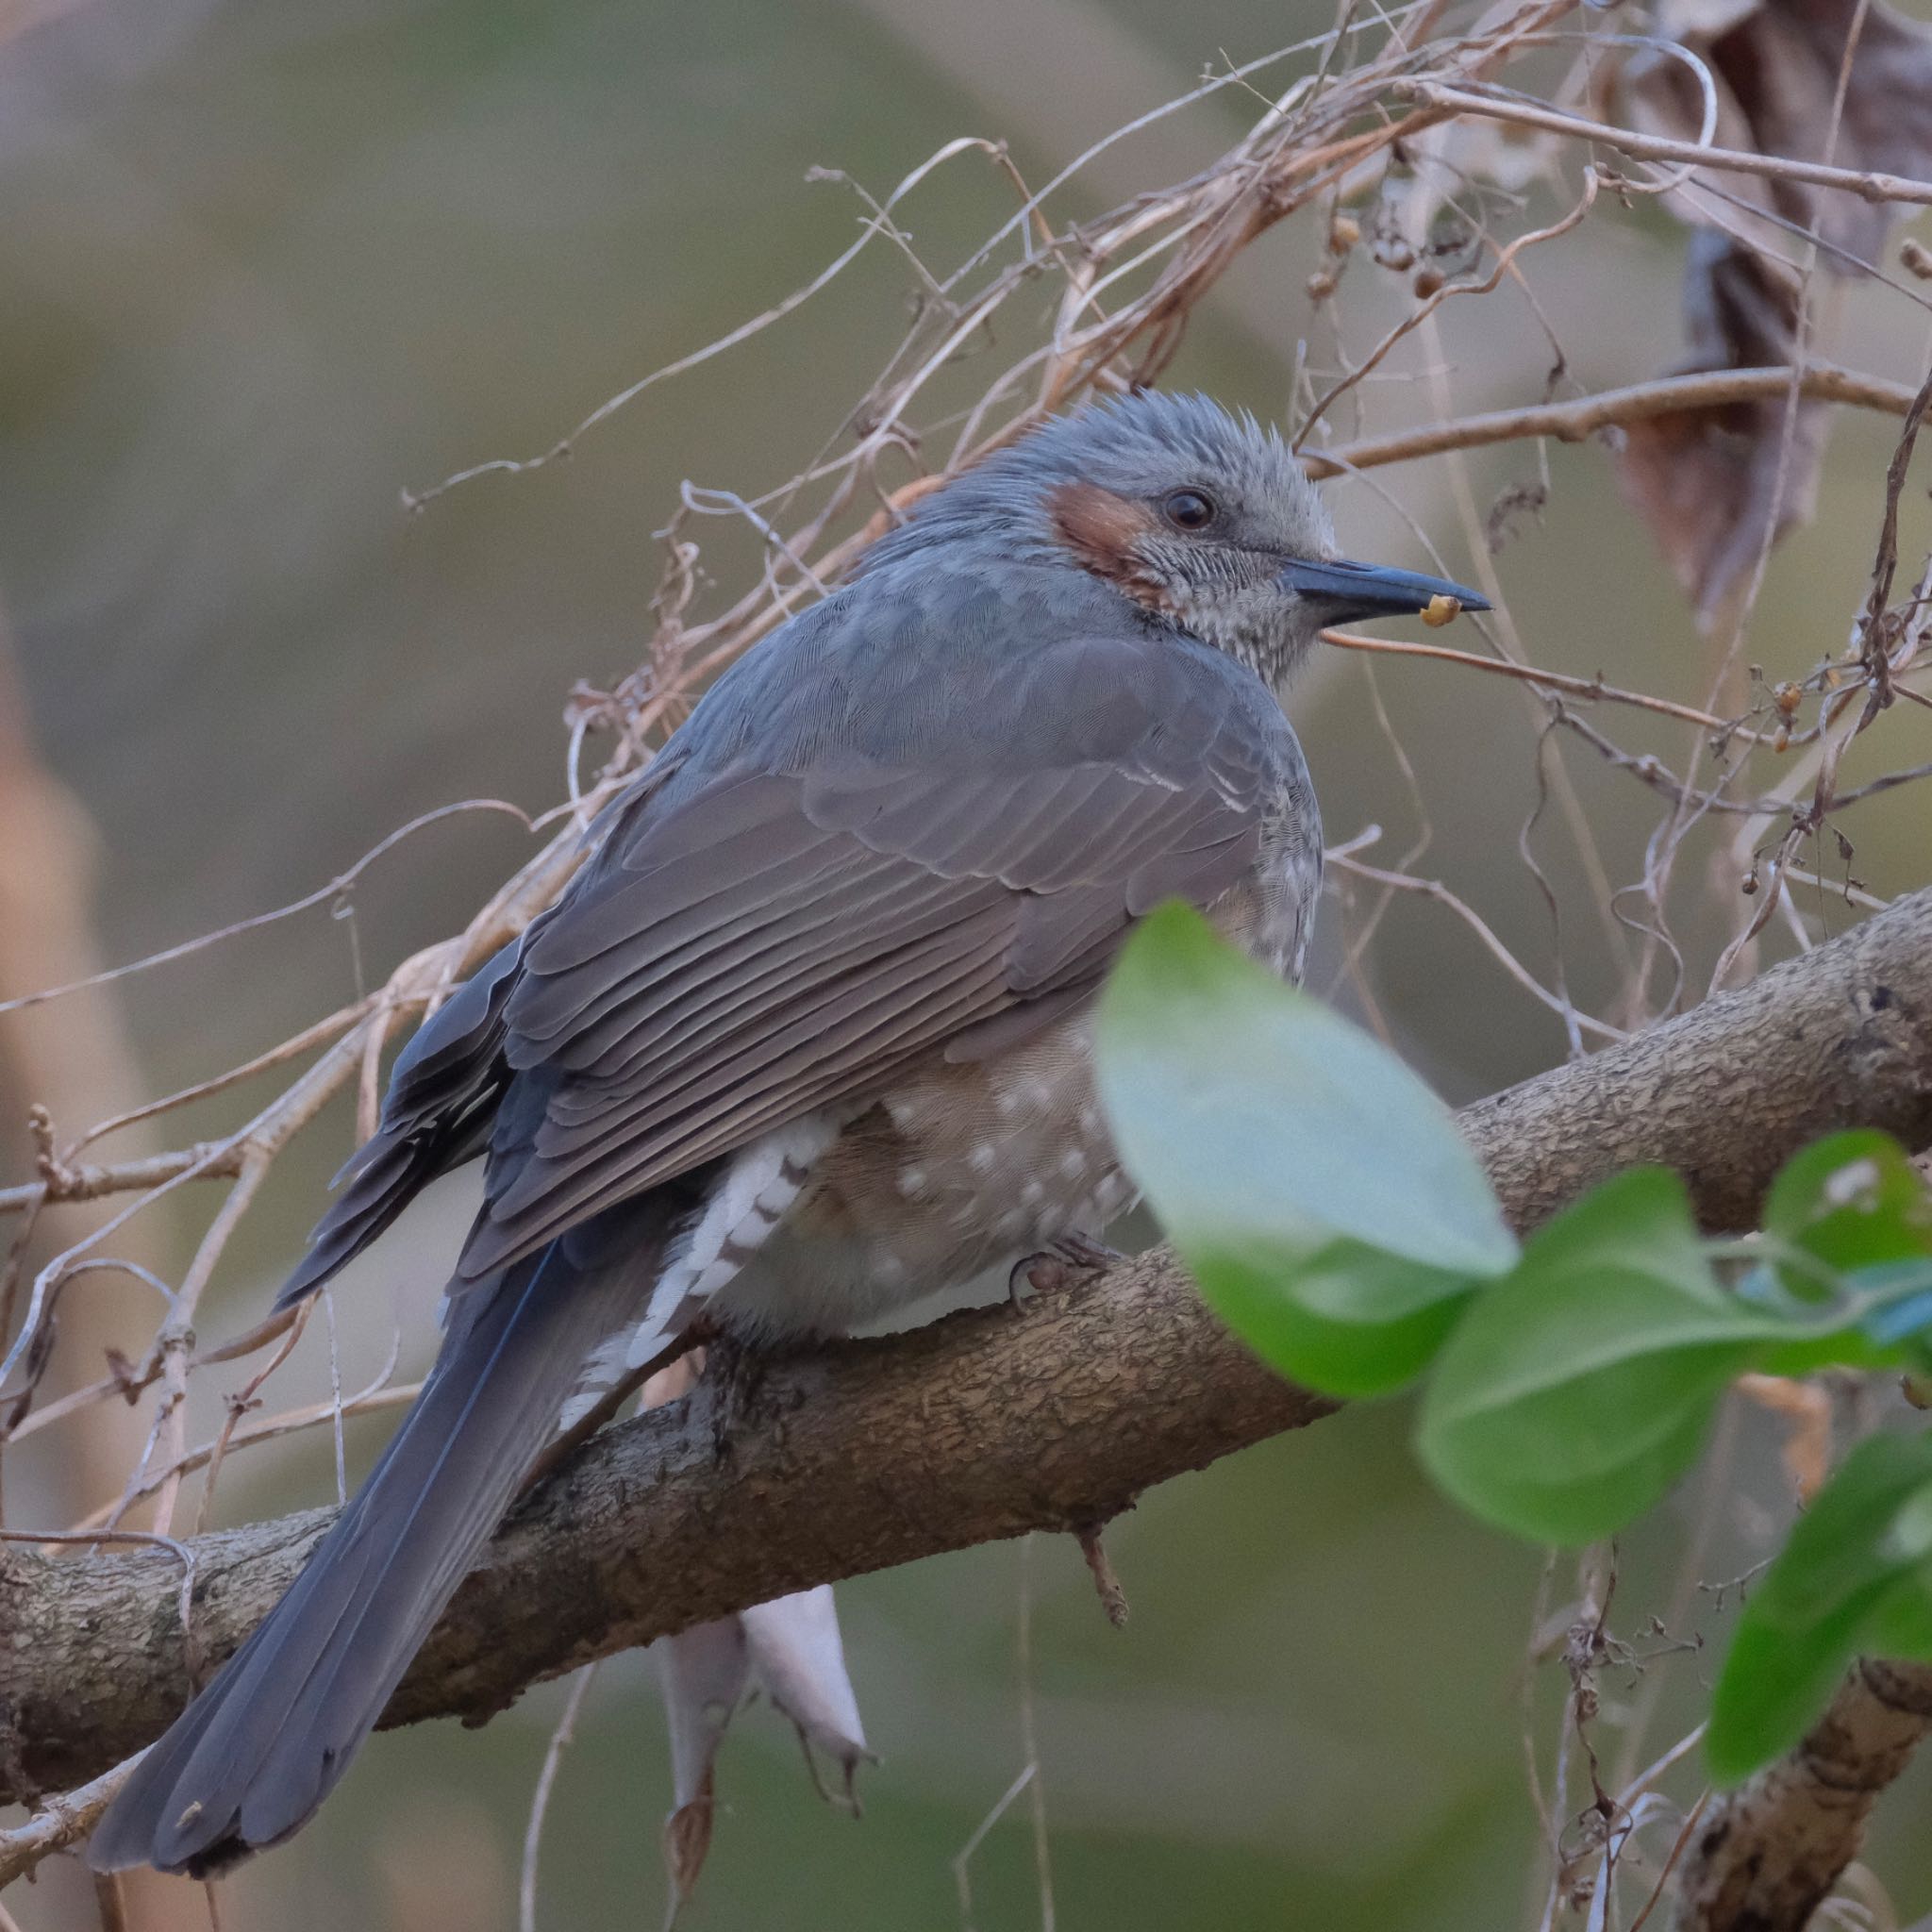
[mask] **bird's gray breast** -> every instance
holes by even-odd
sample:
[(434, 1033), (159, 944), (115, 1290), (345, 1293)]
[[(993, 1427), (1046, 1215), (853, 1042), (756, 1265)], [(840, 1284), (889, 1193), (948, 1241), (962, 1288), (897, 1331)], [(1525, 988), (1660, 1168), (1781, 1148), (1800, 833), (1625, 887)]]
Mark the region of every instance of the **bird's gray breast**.
[[(1294, 754), (1280, 774), (1274, 797), (1263, 812), (1252, 922), (1244, 932), (1224, 919), (1224, 930), (1279, 976), (1298, 984), (1303, 976), (1315, 909), (1320, 898), (1324, 858), (1322, 824), (1312, 784), (1297, 742), (1289, 739)], [(1241, 889), (1229, 897), (1239, 900)]]

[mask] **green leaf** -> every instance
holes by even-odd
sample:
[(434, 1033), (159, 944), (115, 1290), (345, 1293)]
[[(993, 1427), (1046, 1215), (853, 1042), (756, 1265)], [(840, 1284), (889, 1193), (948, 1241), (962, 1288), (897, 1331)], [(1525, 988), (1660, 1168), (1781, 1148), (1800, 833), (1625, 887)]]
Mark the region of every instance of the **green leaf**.
[(1097, 1035), (1101, 1091), (1129, 1164), (1168, 1223), (1231, 1235), (1253, 1231), (1307, 1246), (1305, 1236), (1346, 1236), (1429, 1266), (1484, 1275), (1507, 1271), (1518, 1252), (1484, 1174), (1443, 1104), (1394, 1054), (1313, 999), (1293, 991), (1217, 937), (1202, 918), (1176, 901), (1155, 910), (1125, 947), (1102, 1001)]
[(1641, 1168), (1607, 1182), (1533, 1236), (1517, 1269), (1476, 1297), (1441, 1352), (1423, 1407), (1418, 1449), (1439, 1484), (1474, 1514), (1534, 1541), (1576, 1546), (1613, 1532), (1655, 1504), (1699, 1454), (1723, 1388), (1752, 1362), (1767, 1338), (1790, 1334), (1790, 1323), (1729, 1296), (1716, 1281), (1699, 1241), (1683, 1182), (1666, 1170)]
[[(1898, 1143), (1883, 1132), (1860, 1129), (1833, 1134), (1801, 1151), (1782, 1167), (1766, 1199), (1764, 1230), (1839, 1274), (1932, 1256), (1932, 1195)], [(1817, 1298), (1819, 1276), (1789, 1262), (1778, 1265), (1779, 1275), (1790, 1293)]]
[(1860, 1317), (1859, 1327), (1869, 1345), (1880, 1358), (1874, 1366), (1903, 1366), (1915, 1386), (1922, 1386), (1932, 1370), (1932, 1257), (1919, 1260), (1855, 1273), (1845, 1278), (1852, 1291), (1869, 1297), (1866, 1312)]
[(1880, 1596), (1855, 1646), (1855, 1650), (1878, 1657), (1932, 1662), (1932, 1570), (1923, 1563)]
[(1206, 1297), (1221, 1316), (1265, 1361), (1303, 1386), (1341, 1397), (1358, 1398), (1392, 1392), (1415, 1378), (1433, 1357), (1474, 1284), (1469, 1275), (1432, 1268), (1343, 1239), (1305, 1256), (1282, 1247), (1243, 1248), (1208, 1241), (1182, 1250)]
[(1847, 1308), (1849, 1333), (1784, 1350), (1763, 1365), (1776, 1373), (1803, 1374), (1827, 1360), (1856, 1367), (1932, 1366), (1932, 1194), (1897, 1142), (1876, 1130), (1852, 1130), (1828, 1137), (1795, 1155), (1779, 1173), (1766, 1200), (1764, 1233), (1787, 1251), (1741, 1283), (1741, 1291), (1774, 1301), (1780, 1294), (1802, 1304), (1836, 1301)]
[(1768, 1341), (1753, 1367), (1764, 1373), (1796, 1378), (1831, 1366), (1870, 1372), (1900, 1367), (1911, 1372), (1932, 1364), (1932, 1259), (1921, 1259), (1857, 1271), (1840, 1277), (1840, 1301), (1806, 1321), (1803, 1307), (1772, 1310), (1786, 1315), (1790, 1329), (1785, 1339)]
[(1396, 1386), (1426, 1362), (1472, 1278), (1505, 1273), (1519, 1254), (1485, 1176), (1444, 1106), (1395, 1055), (1314, 1000), (1295, 992), (1217, 937), (1199, 915), (1174, 903), (1155, 910), (1126, 946), (1101, 1001), (1097, 1031), (1098, 1087), (1123, 1158), (1211, 1304), (1265, 1358), (1296, 1378), (1339, 1393), (1368, 1393)]
[(1794, 1744), (1825, 1706), (1852, 1657), (1868, 1648), (1888, 1656), (1932, 1661), (1932, 1593), (1928, 1593), (1928, 1559), (1932, 1559), (1932, 1439), (1877, 1436), (1857, 1447), (1794, 1526), (1787, 1545), (1748, 1597), (1714, 1694), (1706, 1751), (1715, 1778), (1735, 1783)]

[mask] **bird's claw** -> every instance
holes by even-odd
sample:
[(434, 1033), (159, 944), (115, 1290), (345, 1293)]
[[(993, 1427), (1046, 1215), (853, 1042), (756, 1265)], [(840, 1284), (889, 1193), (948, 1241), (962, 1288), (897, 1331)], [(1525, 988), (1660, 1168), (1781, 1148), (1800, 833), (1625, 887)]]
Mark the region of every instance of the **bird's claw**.
[(1022, 1307), (1026, 1291), (1047, 1293), (1063, 1291), (1085, 1277), (1098, 1273), (1123, 1258), (1122, 1254), (1097, 1240), (1075, 1230), (1054, 1240), (1043, 1249), (1023, 1257), (1014, 1266), (1008, 1275), (1008, 1299), (1014, 1308)]

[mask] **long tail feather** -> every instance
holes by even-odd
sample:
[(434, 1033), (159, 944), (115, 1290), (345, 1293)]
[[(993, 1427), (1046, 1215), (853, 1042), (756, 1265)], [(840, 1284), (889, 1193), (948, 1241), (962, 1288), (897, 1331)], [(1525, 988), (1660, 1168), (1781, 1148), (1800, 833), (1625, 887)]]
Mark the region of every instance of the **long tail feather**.
[(280, 1603), (142, 1761), (95, 1832), (87, 1856), (97, 1871), (142, 1864), (205, 1876), (291, 1834), (311, 1815), (343, 1772), (549, 1435), (588, 1356), (644, 1302), (663, 1246), (668, 1208), (644, 1200), (613, 1209), (451, 1300), (449, 1332), (422, 1394), (365, 1483)]

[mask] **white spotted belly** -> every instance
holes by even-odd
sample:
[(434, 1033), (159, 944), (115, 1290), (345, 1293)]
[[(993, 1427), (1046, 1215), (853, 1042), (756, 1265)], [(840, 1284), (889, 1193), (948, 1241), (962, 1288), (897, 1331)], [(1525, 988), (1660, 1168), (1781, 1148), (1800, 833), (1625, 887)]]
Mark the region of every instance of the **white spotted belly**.
[(1091, 1080), (1091, 1015), (1081, 1012), (989, 1062), (934, 1066), (908, 1079), (846, 1126), (815, 1164), (812, 1177), (782, 1222), (710, 1305), (728, 1325), (761, 1335), (841, 1333), (996, 1265), (1008, 1265), (1070, 1231), (1095, 1235), (1134, 1204), (1138, 1193), (1119, 1166)]

